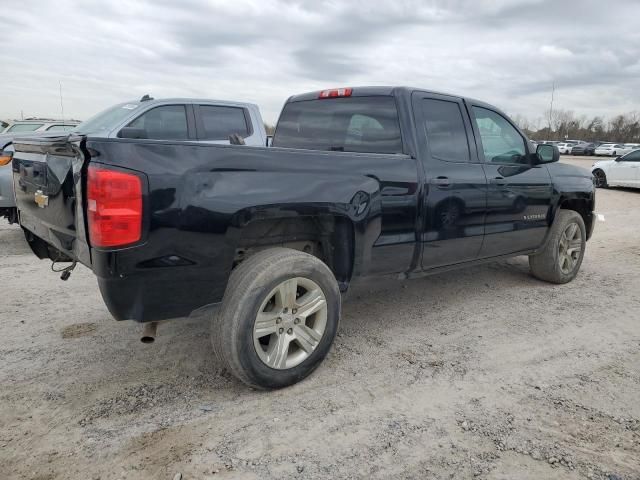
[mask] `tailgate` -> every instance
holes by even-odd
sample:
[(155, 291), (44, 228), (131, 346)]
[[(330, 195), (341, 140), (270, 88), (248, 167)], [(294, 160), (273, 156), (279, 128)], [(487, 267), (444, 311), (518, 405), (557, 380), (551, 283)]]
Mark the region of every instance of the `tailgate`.
[(90, 257), (87, 239), (83, 206), (83, 173), (86, 160), (83, 135), (68, 135), (49, 137), (20, 138), (14, 141), (13, 179), (20, 224), (27, 230), (70, 257), (86, 265), (90, 265)]

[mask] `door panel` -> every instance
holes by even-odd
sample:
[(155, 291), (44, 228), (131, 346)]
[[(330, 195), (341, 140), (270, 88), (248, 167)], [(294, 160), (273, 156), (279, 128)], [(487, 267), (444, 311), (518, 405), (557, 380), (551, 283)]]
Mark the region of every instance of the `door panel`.
[(522, 134), (504, 115), (485, 106), (469, 103), (479, 155), (485, 160), (483, 166), (488, 182), (487, 209), (485, 220), (485, 232), (483, 244), (479, 256), (484, 258), (502, 255), (537, 248), (542, 242), (547, 231), (553, 190), (550, 176), (547, 167), (543, 165), (532, 165), (528, 143)]
[(420, 156), (425, 172), (425, 188), (424, 221), (421, 236), (423, 244), (422, 267), (426, 269), (477, 259), (482, 243), (487, 196), (487, 183), (483, 168), (478, 159), (474, 144), (469, 139), (471, 127), (464, 105), (459, 98), (416, 92), (413, 96), (413, 100)]
[(547, 231), (552, 192), (550, 176), (546, 166), (504, 165), (484, 164), (485, 172), (489, 181), (487, 213), (485, 223), (485, 236), (480, 256), (485, 257), (496, 256), (536, 248), (541, 244)]

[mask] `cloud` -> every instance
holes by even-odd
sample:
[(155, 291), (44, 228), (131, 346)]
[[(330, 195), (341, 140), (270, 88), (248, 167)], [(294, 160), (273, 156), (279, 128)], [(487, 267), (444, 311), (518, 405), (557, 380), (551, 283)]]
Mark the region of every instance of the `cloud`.
[(553, 45), (544, 45), (540, 47), (539, 51), (542, 56), (544, 56), (559, 59), (568, 58), (574, 55), (569, 49), (555, 46)]
[(252, 0), (231, 2), (219, 0), (59, 1), (3, 0), (0, 25), (7, 34), (1, 46), (0, 117), (19, 117), (21, 110), (26, 115), (60, 116), (59, 87), (62, 83), (65, 117), (85, 118), (111, 104), (150, 93), (156, 98), (174, 96), (247, 100), (259, 104), (267, 121), (274, 123), (285, 99), (292, 94), (326, 87), (357, 85), (409, 85), (471, 96), (492, 103), (513, 114), (541, 117), (548, 105), (552, 82), (556, 84), (556, 106), (583, 114), (611, 115), (640, 108), (640, 37), (634, 24), (620, 18), (640, 18), (640, 4), (633, 0), (605, 3), (589, 0), (580, 3), (539, 0), (420, 1)]

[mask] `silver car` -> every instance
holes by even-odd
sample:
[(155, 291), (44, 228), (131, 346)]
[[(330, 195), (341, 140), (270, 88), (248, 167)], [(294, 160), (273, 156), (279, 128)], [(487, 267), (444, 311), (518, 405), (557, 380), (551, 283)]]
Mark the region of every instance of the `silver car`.
[[(145, 95), (142, 99), (116, 105), (73, 127), (72, 131), (82, 134), (105, 138), (116, 138), (120, 137), (150, 140), (178, 140), (217, 144), (230, 144), (230, 134), (235, 134), (241, 137), (242, 144), (252, 146), (265, 146), (267, 141), (266, 131), (258, 106), (253, 104), (240, 102), (199, 99), (153, 99)], [(0, 217), (4, 216), (12, 223), (18, 221), (13, 190), (13, 179), (10, 163), (0, 167)], [(14, 150), (11, 143), (16, 136), (53, 136), (63, 134), (64, 131), (48, 128), (43, 131), (38, 129), (24, 130), (36, 126), (29, 122), (30, 127), (21, 127), (22, 131), (9, 131), (17, 122), (5, 130), (10, 133), (0, 135), (0, 151)]]

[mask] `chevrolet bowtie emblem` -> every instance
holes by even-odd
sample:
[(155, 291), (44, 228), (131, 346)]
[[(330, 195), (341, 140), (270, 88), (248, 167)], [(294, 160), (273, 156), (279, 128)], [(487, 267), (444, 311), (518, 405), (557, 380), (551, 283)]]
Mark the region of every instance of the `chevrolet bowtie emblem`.
[(41, 208), (45, 208), (48, 204), (49, 199), (48, 196), (43, 194), (42, 190), (37, 190), (34, 195), (34, 199), (36, 204)]

